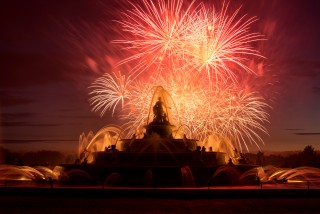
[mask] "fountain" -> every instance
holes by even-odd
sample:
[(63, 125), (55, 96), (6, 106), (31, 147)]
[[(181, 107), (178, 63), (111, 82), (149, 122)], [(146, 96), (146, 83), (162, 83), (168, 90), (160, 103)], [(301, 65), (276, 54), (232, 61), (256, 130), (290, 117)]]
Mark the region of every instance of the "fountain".
[[(233, 146), (230, 139), (217, 135), (210, 135), (207, 141), (201, 143), (194, 139), (189, 139), (182, 131), (183, 125), (179, 123), (179, 116), (174, 110), (174, 103), (168, 92), (163, 87), (157, 86), (153, 94), (149, 110), (146, 119), (146, 125), (136, 131), (131, 138), (121, 137), (122, 132), (120, 128), (112, 126), (103, 127), (95, 135), (92, 131), (87, 135), (81, 133), (79, 141), (79, 159), (73, 164), (62, 164), (51, 169), (43, 166), (30, 167), (26, 166), (0, 165), (0, 180), (33, 181), (57, 181), (61, 183), (70, 185), (97, 184), (104, 186), (129, 186), (152, 187), (189, 187), (213, 185), (247, 185), (260, 183), (307, 182), (320, 182), (320, 169), (309, 167), (300, 167), (293, 169), (283, 169), (272, 166), (259, 167), (247, 164), (244, 157)], [(209, 151), (204, 146), (210, 146)]]
[[(228, 159), (225, 152), (213, 151), (207, 151), (206, 148), (198, 145), (198, 141), (194, 139), (189, 139), (178, 129), (173, 125), (174, 117), (178, 122), (178, 116), (174, 112), (174, 103), (168, 92), (163, 87), (157, 86), (152, 97), (146, 125), (130, 138), (120, 138), (121, 133), (120, 129), (113, 127), (106, 127), (102, 129), (94, 136), (91, 132), (86, 137), (83, 133), (80, 137), (80, 145), (83, 149), (76, 164), (62, 164), (63, 172), (67, 175), (64, 180), (72, 179), (72, 172), (81, 170), (84, 178), (89, 174), (93, 180), (109, 184), (129, 186), (184, 186), (207, 185), (208, 180), (219, 167), (225, 165)], [(83, 146), (86, 140), (87, 146)], [(182, 126), (177, 122), (180, 128)]]

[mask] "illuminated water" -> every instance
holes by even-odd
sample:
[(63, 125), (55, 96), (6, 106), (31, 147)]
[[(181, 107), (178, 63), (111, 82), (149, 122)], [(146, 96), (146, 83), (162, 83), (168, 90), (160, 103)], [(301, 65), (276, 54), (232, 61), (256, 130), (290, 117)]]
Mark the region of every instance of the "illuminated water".
[[(146, 119), (147, 124), (129, 139), (121, 139), (122, 129), (112, 126), (105, 126), (96, 133), (90, 132), (86, 135), (82, 133), (79, 138), (79, 158), (76, 164), (63, 165), (52, 168), (41, 166), (32, 167), (26, 166), (0, 165), (0, 181), (22, 181), (67, 183), (69, 185), (80, 185), (119, 186), (123, 180), (130, 180), (135, 179), (140, 182), (133, 183), (149, 187), (154, 186), (157, 180), (160, 185), (164, 184), (175, 185), (181, 184), (181, 187), (193, 187), (197, 185), (222, 186), (256, 185), (260, 183), (289, 183), (320, 182), (320, 169), (311, 167), (300, 167), (292, 169), (285, 169), (272, 166), (257, 167), (238, 163), (241, 163), (241, 154), (234, 147), (230, 139), (219, 136), (212, 136), (205, 142), (197, 142), (196, 140), (188, 139), (179, 127), (183, 127), (180, 123), (178, 128), (170, 123), (174, 115), (174, 102), (168, 92), (163, 87), (157, 86), (154, 92)], [(125, 160), (119, 161), (119, 154)], [(199, 145), (203, 145), (202, 149)]]
[[(233, 165), (226, 165), (218, 168), (212, 176), (210, 188), (230, 188), (234, 187), (241, 188), (258, 188), (259, 181), (263, 184), (263, 188), (305, 188), (308, 186), (312, 188), (320, 188), (320, 169), (312, 167), (300, 167), (292, 169), (285, 169), (272, 166), (258, 167), (242, 172)], [(83, 170), (77, 169), (63, 172), (59, 166), (52, 169), (41, 166), (32, 167), (26, 166), (0, 165), (0, 180), (3, 184), (11, 182), (11, 184), (18, 185), (30, 185), (36, 187), (39, 183), (55, 181), (55, 185), (71, 185), (75, 186), (90, 185), (98, 188), (102, 185), (105, 187), (111, 186), (113, 187), (121, 185), (122, 178), (120, 174), (114, 173), (110, 174), (104, 181), (94, 181), (93, 177)], [(194, 179), (190, 167), (186, 166), (181, 168), (181, 172), (183, 185), (184, 188), (195, 187)], [(152, 171), (148, 170), (145, 176), (145, 187), (152, 187)], [(227, 183), (215, 183), (215, 179), (220, 176), (223, 176)], [(72, 183), (65, 183), (64, 181), (72, 177)]]

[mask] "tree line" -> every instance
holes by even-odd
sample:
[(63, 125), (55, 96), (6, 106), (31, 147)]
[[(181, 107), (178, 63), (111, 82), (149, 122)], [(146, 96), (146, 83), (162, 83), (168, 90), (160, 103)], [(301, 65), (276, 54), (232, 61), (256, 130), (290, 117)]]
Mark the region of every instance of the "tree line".
[(77, 157), (75, 154), (63, 154), (62, 152), (56, 151), (41, 150), (41, 151), (19, 152), (13, 152), (9, 150), (2, 147), (0, 147), (0, 164), (24, 165), (33, 166), (39, 165), (48, 166), (55, 166), (64, 163), (74, 163)]
[(260, 166), (272, 165), (274, 166), (286, 168), (293, 168), (303, 166), (307, 166), (316, 167), (320, 168), (320, 153), (315, 150), (315, 148), (310, 145), (307, 145), (302, 151), (292, 152), (291, 153), (285, 152), (276, 155), (276, 154), (265, 155), (264, 152), (259, 151), (255, 154), (249, 154), (251, 153), (246, 154), (247, 161), (248, 163), (253, 164)]

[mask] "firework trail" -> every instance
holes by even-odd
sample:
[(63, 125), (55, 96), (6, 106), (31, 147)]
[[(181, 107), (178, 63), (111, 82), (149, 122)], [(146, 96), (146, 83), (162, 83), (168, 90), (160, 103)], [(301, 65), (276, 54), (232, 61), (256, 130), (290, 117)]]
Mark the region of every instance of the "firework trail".
[(185, 48), (185, 54), (192, 70), (195, 70), (201, 72), (205, 71), (210, 80), (212, 75), (216, 78), (230, 78), (235, 81), (237, 77), (234, 70), (243, 70), (249, 73), (255, 73), (255, 71), (251, 69), (245, 64), (248, 60), (248, 57), (254, 57), (263, 58), (263, 56), (251, 46), (252, 43), (263, 39), (262, 35), (255, 33), (251, 33), (249, 27), (256, 21), (255, 17), (247, 19), (245, 15), (237, 19), (240, 8), (235, 11), (230, 17), (228, 14), (228, 4), (224, 4), (220, 13), (216, 12), (214, 9), (210, 10), (202, 6), (198, 16), (201, 17), (195, 20), (191, 28), (191, 34), (187, 36)]
[(188, 34), (188, 27), (196, 11), (191, 9), (195, 1), (192, 1), (185, 11), (183, 8), (183, 1), (181, 0), (171, 1), (171, 3), (166, 3), (165, 1), (161, 0), (156, 4), (151, 1), (143, 0), (143, 5), (141, 6), (131, 3), (133, 9), (124, 13), (124, 20), (119, 22), (122, 27), (122, 31), (127, 35), (127, 39), (119, 40), (114, 40), (114, 43), (125, 45), (125, 50), (130, 51), (135, 54), (119, 62), (123, 64), (133, 61), (135, 64), (132, 69), (133, 75), (138, 75), (154, 65), (158, 66), (155, 70), (159, 71), (162, 64), (171, 62), (173, 66), (179, 58), (177, 60), (178, 55), (180, 54), (183, 41), (183, 35)]
[[(178, 127), (182, 126), (182, 130), (188, 137), (205, 141), (208, 136), (214, 134), (225, 136), (232, 140), (237, 148), (242, 152), (243, 146), (248, 150), (247, 143), (255, 144), (259, 149), (259, 143), (264, 143), (258, 133), (261, 132), (268, 133), (263, 124), (268, 122), (268, 115), (265, 110), (269, 107), (261, 96), (256, 92), (247, 92), (239, 87), (235, 84), (227, 86), (220, 84), (213, 88), (206, 83), (196, 82), (186, 82), (182, 76), (176, 77), (171, 75), (163, 78), (146, 82), (141, 81), (131, 82), (131, 85), (127, 87), (127, 91), (122, 93), (127, 95), (127, 101), (122, 110), (121, 119), (127, 121), (123, 127), (128, 137), (144, 127), (148, 122), (148, 115), (153, 92), (156, 83), (162, 86), (169, 91), (176, 107), (176, 111), (172, 111), (172, 123)], [(109, 108), (124, 97), (118, 92), (117, 86), (112, 88), (116, 90), (111, 93), (110, 88), (106, 87), (105, 92), (101, 93), (106, 95), (111, 94), (118, 95), (118, 97), (113, 97), (108, 106)], [(108, 86), (116, 81), (109, 78), (104, 78), (99, 81), (100, 85)], [(101, 80), (106, 81), (102, 84)], [(99, 94), (93, 98), (99, 97)], [(104, 103), (96, 102), (102, 105)], [(105, 100), (102, 96), (100, 99)]]
[(130, 81), (125, 75), (121, 75), (120, 71), (112, 74), (113, 76), (108, 73), (106, 73), (95, 81), (90, 88), (91, 92), (88, 94), (92, 96), (89, 100), (90, 104), (93, 106), (92, 110), (96, 112), (97, 111), (101, 111), (101, 116), (103, 116), (107, 109), (112, 109), (112, 116), (116, 108), (120, 101), (124, 107), (124, 100), (129, 98), (130, 89), (129, 91)]
[(135, 63), (130, 74), (138, 76), (147, 70), (151, 70), (154, 75), (161, 76), (161, 72), (164, 68), (173, 72), (182, 65), (187, 72), (205, 72), (210, 80), (212, 77), (225, 79), (230, 77), (234, 82), (236, 79), (235, 70), (239, 71), (243, 70), (250, 73), (256, 73), (245, 64), (249, 56), (253, 57), (264, 57), (251, 46), (252, 43), (263, 39), (262, 35), (250, 32), (250, 26), (256, 21), (255, 17), (246, 19), (246, 15), (238, 18), (239, 9), (234, 12), (230, 17), (228, 14), (228, 4), (224, 4), (221, 12), (219, 13), (214, 10), (208, 10), (203, 3), (196, 4), (194, 0), (184, 9), (182, 0), (171, 1), (170, 3), (160, 0), (156, 4), (150, 1), (144, 0), (142, 6), (131, 4), (133, 9), (124, 13), (124, 21), (119, 21), (126, 38), (122, 40), (115, 40), (114, 43), (121, 44), (125, 50), (130, 52), (131, 56), (120, 61), (120, 65), (131, 62)]
[[(220, 135), (231, 139), (235, 147), (241, 151), (245, 148), (248, 152), (248, 144), (258, 145), (264, 142), (258, 133), (268, 133), (263, 124), (269, 121), (266, 111), (269, 107), (258, 91), (249, 91), (238, 83), (239, 77), (243, 78), (256, 73), (249, 64), (254, 57), (263, 58), (253, 47), (252, 43), (262, 40), (261, 34), (250, 32), (250, 27), (257, 19), (239, 15), (239, 9), (228, 15), (228, 4), (223, 5), (221, 12), (212, 9), (208, 10), (203, 3), (198, 3), (194, 0), (189, 4), (185, 4), (182, 0), (168, 1), (160, 0), (155, 3), (147, 0), (143, 0), (141, 4), (130, 3), (132, 8), (123, 13), (124, 19), (118, 22), (122, 28), (124, 39), (112, 41), (122, 46), (129, 56), (120, 61), (119, 65), (133, 65), (124, 75), (119, 72), (111, 74), (107, 73), (92, 83), (89, 101), (93, 111), (100, 111), (102, 116), (108, 110), (112, 110), (112, 115), (117, 109), (121, 112), (119, 117), (126, 122), (123, 127), (128, 136), (135, 134), (148, 122), (148, 116), (154, 88), (159, 85), (163, 86), (171, 95), (177, 110), (172, 112), (172, 123), (182, 130), (188, 137), (205, 141), (209, 135)], [(175, 131), (179, 138), (179, 130)]]

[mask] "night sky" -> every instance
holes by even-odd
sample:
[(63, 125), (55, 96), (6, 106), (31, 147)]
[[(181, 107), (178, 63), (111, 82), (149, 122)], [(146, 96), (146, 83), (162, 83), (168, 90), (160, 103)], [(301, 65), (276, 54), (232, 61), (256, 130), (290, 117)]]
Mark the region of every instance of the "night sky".
[[(103, 65), (99, 63), (102, 59), (113, 55), (109, 49), (110, 40), (114, 38), (114, 29), (110, 27), (122, 7), (121, 3), (106, 1), (75, 0), (63, 1), (51, 0), (43, 1), (1, 0), (0, 5), (0, 69), (1, 73), (0, 84), (0, 145), (11, 150), (48, 150), (73, 151), (77, 150), (79, 136), (82, 132), (97, 131), (105, 125), (118, 123), (116, 117), (112, 118), (110, 113), (101, 118), (99, 113), (92, 113), (88, 100), (88, 86), (106, 71), (110, 71), (110, 60), (105, 60)], [(267, 125), (270, 136), (263, 136), (265, 144), (260, 148), (264, 151), (277, 151), (300, 150), (309, 144), (320, 150), (320, 12), (320, 1), (316, 0), (265, 0), (261, 1), (251, 0), (235, 1), (230, 2), (230, 8), (242, 6), (241, 12), (259, 18), (254, 27), (268, 38), (263, 43), (262, 53), (268, 58), (268, 72), (272, 74), (273, 90), (269, 97), (272, 108), (269, 112), (271, 123)], [(98, 69), (92, 61), (98, 62)]]

